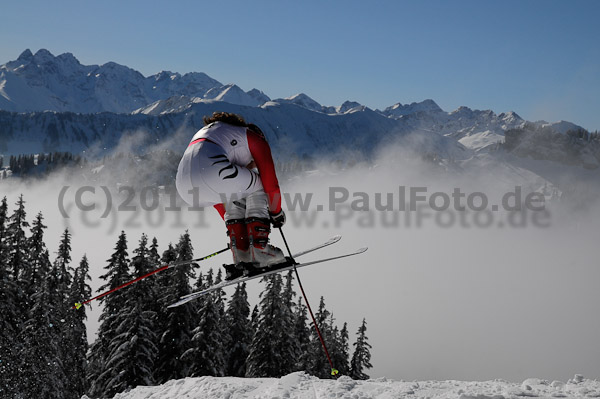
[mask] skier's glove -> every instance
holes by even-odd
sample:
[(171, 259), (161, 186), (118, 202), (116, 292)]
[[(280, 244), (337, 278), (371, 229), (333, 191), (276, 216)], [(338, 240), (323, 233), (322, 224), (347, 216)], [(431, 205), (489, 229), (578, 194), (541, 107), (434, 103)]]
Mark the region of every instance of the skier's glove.
[(275, 214), (271, 214), (271, 222), (273, 226), (273, 227), (278, 228), (282, 227), (285, 223), (286, 222), (286, 218), (285, 214), (283, 210), (281, 210), (281, 211)]

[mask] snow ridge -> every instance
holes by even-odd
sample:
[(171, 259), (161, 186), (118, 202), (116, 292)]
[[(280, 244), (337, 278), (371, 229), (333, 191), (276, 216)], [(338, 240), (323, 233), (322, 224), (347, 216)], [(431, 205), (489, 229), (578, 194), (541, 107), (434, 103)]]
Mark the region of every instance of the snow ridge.
[(210, 377), (188, 378), (170, 381), (161, 386), (151, 387), (138, 387), (128, 392), (117, 394), (113, 399), (172, 399), (185, 397), (190, 398), (216, 399), (227, 398), (282, 398), (297, 399), (370, 398), (374, 399), (395, 398), (419, 398), (502, 399), (529, 397), (600, 397), (600, 382), (583, 378), (579, 375), (565, 383), (557, 381), (551, 382), (536, 378), (531, 378), (519, 383), (496, 380), (479, 382), (459, 381), (395, 381), (382, 378), (361, 381), (342, 376), (336, 380), (322, 380), (302, 372), (296, 372), (280, 378), (258, 378)]

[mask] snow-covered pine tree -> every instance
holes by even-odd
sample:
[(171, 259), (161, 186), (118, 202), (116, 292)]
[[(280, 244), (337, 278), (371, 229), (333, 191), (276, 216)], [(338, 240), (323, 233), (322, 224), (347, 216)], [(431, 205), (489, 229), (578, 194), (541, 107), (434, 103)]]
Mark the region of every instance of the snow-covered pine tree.
[(294, 312), (295, 303), (294, 298), (296, 294), (293, 285), (294, 277), (294, 273), (291, 269), (286, 275), (281, 298), (283, 302), (284, 306), (280, 320), (281, 327), (284, 332), (279, 343), (282, 359), (282, 367), (281, 371), (282, 375), (286, 375), (295, 371), (298, 371), (296, 363), (301, 354), (300, 346), (297, 338), (295, 335), (295, 326), (296, 318)]
[[(225, 372), (225, 360), (223, 344), (221, 338), (222, 329), (219, 311), (217, 294), (211, 293), (200, 298), (199, 302), (198, 317), (198, 325), (193, 329), (192, 346), (182, 356), (183, 359), (191, 362), (190, 376), (194, 377), (201, 376), (224, 376)], [(210, 286), (214, 284), (214, 273), (211, 268), (207, 274), (205, 281), (205, 287)]]
[(373, 368), (370, 362), (371, 358), (370, 349), (372, 348), (368, 341), (366, 334), (367, 327), (366, 326), (366, 321), (363, 317), (362, 323), (357, 332), (357, 340), (353, 345), (355, 347), (350, 366), (350, 371), (349, 376), (354, 379), (363, 380), (369, 379), (368, 375), (363, 370)]
[[(157, 238), (153, 236), (148, 252), (148, 261), (152, 270), (156, 269), (162, 266), (161, 260), (161, 256), (159, 252), (159, 247)], [(158, 295), (159, 287), (159, 278), (161, 275), (160, 273), (153, 276), (151, 281), (154, 289), (155, 295)], [(160, 305), (158, 302), (158, 296), (154, 302), (153, 300), (154, 309), (157, 313), (158, 318), (158, 310), (160, 309)]]
[[(157, 328), (159, 340), (159, 354), (155, 374), (156, 383), (163, 383), (171, 379), (179, 379), (189, 376), (190, 362), (184, 360), (180, 357), (191, 345), (192, 332), (197, 315), (193, 304), (189, 303), (172, 309), (166, 307), (181, 297), (191, 292), (190, 280), (195, 277), (192, 266), (187, 264), (165, 271), (157, 276), (157, 295), (159, 299), (159, 310), (157, 320)], [(169, 243), (168, 249), (164, 251), (161, 259), (163, 263), (168, 263), (193, 259), (193, 249), (189, 235), (187, 231), (181, 237), (175, 248)]]
[(8, 216), (8, 201), (5, 195), (0, 203), (0, 258), (5, 258), (7, 257), (3, 250), (5, 248), (5, 244), (4, 240), (6, 236), (6, 224)]
[(253, 333), (253, 337), (258, 328), (259, 315), (260, 313), (258, 305), (255, 305), (252, 311), (250, 319), (251, 321), (251, 325)]
[(338, 331), (336, 326), (335, 329), (335, 333), (334, 350), (332, 356), (332, 360), (334, 365), (341, 375), (348, 375), (350, 370), (349, 361), (349, 336), (348, 329), (346, 321), (343, 325), (342, 329)]
[[(111, 397), (117, 393), (142, 385), (148, 386), (154, 384), (153, 371), (158, 349), (156, 345), (156, 338), (154, 321), (155, 313), (152, 309), (153, 305), (150, 300), (154, 295), (152, 280), (148, 279), (139, 281), (123, 293), (128, 298), (116, 316), (114, 336), (109, 345), (109, 356), (106, 362), (106, 369), (104, 376), (106, 383), (105, 393)], [(133, 278), (141, 277), (151, 271), (152, 267), (150, 263), (147, 236), (143, 233), (131, 264), (133, 271)]]
[(21, 194), (16, 204), (17, 207), (8, 220), (6, 231), (6, 244), (8, 252), (8, 266), (11, 270), (14, 281), (19, 283), (22, 271), (27, 268), (28, 254), (28, 244), (25, 231), (29, 224), (26, 219), (25, 202)]
[(0, 205), (0, 234), (2, 234), (0, 241), (0, 359), (4, 359), (0, 364), (0, 397), (17, 397), (21, 376), (18, 371), (21, 361), (19, 357), (16, 337), (21, 328), (21, 321), (19, 303), (18, 287), (13, 277), (11, 268), (8, 261), (8, 248), (6, 241), (7, 201), (5, 196)]
[[(89, 262), (86, 254), (84, 254), (77, 268), (75, 269), (72, 284), (70, 288), (70, 299), (68, 303), (83, 302), (92, 297), (92, 290), (88, 283), (92, 279), (89, 275)], [(79, 314), (82, 319), (86, 319), (86, 308), (81, 306)], [(92, 306), (88, 304), (87, 306)]]
[(253, 333), (249, 318), (250, 312), (250, 307), (246, 290), (246, 282), (237, 285), (229, 303), (226, 314), (225, 322), (230, 338), (225, 349), (226, 357), (226, 375), (237, 377), (244, 377), (246, 373), (246, 362), (248, 355)]
[(56, 281), (51, 276), (45, 279), (39, 289), (33, 296), (33, 305), (30, 319), (25, 323), (24, 346), (28, 349), (25, 353), (25, 360), (26, 366), (22, 371), (22, 376), (24, 383), (18, 397), (58, 399), (73, 398), (73, 396), (65, 395), (68, 377), (65, 372), (62, 353), (62, 336), (61, 321), (57, 320), (58, 306), (62, 306), (62, 301), (57, 301)]
[(160, 264), (160, 255), (158, 249), (158, 242), (156, 238), (157, 237), (153, 237), (152, 242), (150, 246), (149, 253), (149, 259), (152, 264), (156, 267)]
[(153, 237), (149, 252), (149, 257), (151, 261), (158, 265), (160, 262), (160, 255), (158, 249), (159, 246), (156, 237)]
[(307, 308), (302, 301), (302, 298), (299, 298), (296, 307), (294, 315), (294, 328), (295, 332), (294, 334), (299, 347), (299, 355), (296, 361), (296, 370), (300, 371), (304, 371), (308, 369), (310, 356), (309, 357), (310, 343), (310, 331), (307, 325), (308, 316), (308, 312)]
[(329, 350), (331, 358), (335, 368), (337, 369), (340, 375), (347, 375), (349, 370), (348, 338), (347, 326), (346, 322), (341, 332), (335, 324), (335, 319), (332, 313), (329, 320), (329, 331), (331, 331), (331, 335), (329, 345)]
[[(12, 280), (12, 284), (8, 283), (7, 289), (9, 290), (8, 295), (12, 297), (12, 306), (16, 310), (12, 313), (15, 339), (12, 342), (12, 346), (9, 350), (13, 353), (7, 357), (12, 361), (12, 365), (14, 372), (27, 368), (25, 351), (23, 339), (15, 338), (19, 335), (22, 335), (23, 324), (28, 318), (30, 309), (23, 290), (26, 285), (23, 279), (23, 272), (28, 269), (28, 263), (29, 259), (28, 250), (28, 243), (25, 230), (30, 226), (26, 219), (25, 202), (21, 194), (16, 204), (16, 208), (10, 217), (6, 220), (6, 233), (4, 241), (8, 278)], [(20, 385), (25, 385), (26, 381), (18, 376), (13, 381), (18, 393)]]
[[(226, 295), (223, 289), (218, 289), (213, 292), (213, 296), (215, 300), (215, 304), (218, 315), (218, 321), (220, 332), (220, 338), (222, 349), (223, 364), (222, 369), (223, 375), (226, 375), (227, 361), (227, 353), (226, 348), (230, 345), (231, 337), (226, 321)], [(225, 270), (219, 267), (214, 284), (220, 284), (223, 280), (223, 271)]]
[(264, 277), (261, 281), (266, 283), (265, 290), (261, 293), (260, 310), (257, 322), (257, 328), (253, 338), (247, 362), (247, 377), (280, 377), (295, 365), (295, 359), (290, 360), (288, 350), (282, 346), (290, 342), (290, 336), (294, 334), (293, 327), (289, 323), (289, 309), (282, 300), (283, 280), (281, 274), (277, 273), (270, 276)]
[(70, 307), (74, 305), (70, 301), (70, 291), (73, 275), (73, 269), (71, 265), (71, 233), (65, 228), (60, 240), (56, 258), (52, 266), (51, 272), (52, 276), (52, 285), (50, 294), (54, 296), (55, 306), (54, 314), (56, 327), (59, 331), (59, 350), (58, 354), (66, 373), (73, 365), (71, 361), (78, 356), (76, 347), (72, 347), (73, 331), (70, 324), (73, 313)]
[(250, 348), (250, 352), (247, 361), (247, 368), (246, 377), (256, 378), (257, 377), (276, 377), (279, 373), (278, 367), (280, 363), (278, 360), (278, 354), (275, 349), (273, 344), (276, 340), (278, 334), (276, 318), (279, 313), (282, 282), (281, 277), (278, 273), (271, 276), (263, 277), (260, 281), (266, 283), (265, 289), (260, 295), (260, 309), (258, 314), (254, 321), (255, 325), (255, 331)]
[[(155, 312), (155, 316), (154, 320), (157, 339), (156, 343), (158, 347), (160, 340), (160, 334), (159, 321), (160, 313), (164, 310), (161, 305), (159, 300), (160, 298), (161, 287), (160, 281), (161, 273), (160, 273), (153, 276), (150, 280), (153, 288), (154, 298), (151, 302), (151, 309)], [(148, 260), (151, 270), (154, 270), (162, 266), (158, 249), (158, 241), (155, 236), (153, 238), (148, 251)]]
[[(309, 366), (307, 371), (312, 375), (322, 378), (331, 378), (331, 368), (317, 333), (313, 326), (311, 333), (311, 343), (309, 353)], [(331, 349), (332, 337), (332, 332), (330, 322), (331, 313), (325, 308), (324, 298), (321, 296), (318, 311), (314, 316), (326, 344), (328, 344), (328, 349)]]
[(49, 253), (44, 240), (44, 230), (48, 227), (43, 224), (43, 217), (40, 211), (32, 224), (31, 235), (28, 239), (28, 268), (23, 271), (23, 280), (25, 283), (24, 290), (27, 298), (31, 298), (36, 291), (42, 287), (42, 283), (46, 278), (50, 272), (52, 266), (49, 257)]
[[(25, 328), (20, 337), (24, 344), (22, 356), (24, 367), (21, 371), (24, 392), (26, 397), (72, 398), (65, 389), (67, 382), (64, 346), (64, 342), (69, 340), (64, 334), (66, 330), (64, 324), (65, 309), (60, 309), (63, 305), (63, 298), (58, 286), (55, 276), (51, 274), (51, 264), (48, 251), (44, 241), (44, 231), (46, 227), (43, 223), (43, 215), (39, 212), (32, 226), (31, 235), (28, 239), (28, 258), (27, 267), (21, 271), (21, 281), (25, 294), (23, 301), (28, 311), (22, 314), (27, 317)], [(52, 381), (52, 386), (48, 386), (47, 381)]]
[[(99, 319), (101, 323), (99, 327), (96, 341), (92, 345), (88, 362), (88, 379), (90, 386), (88, 396), (95, 398), (113, 397), (109, 394), (107, 382), (111, 375), (111, 369), (107, 368), (110, 352), (109, 345), (115, 336), (118, 323), (122, 318), (119, 317), (121, 310), (127, 309), (126, 305), (128, 300), (125, 291), (121, 290), (100, 299), (104, 306)], [(110, 258), (106, 267), (107, 273), (100, 277), (108, 283), (99, 288), (100, 292), (115, 288), (130, 280), (129, 263), (126, 234), (123, 230), (118, 239), (114, 252)]]
[[(215, 300), (215, 304), (218, 310), (220, 319), (225, 317), (225, 307), (226, 295), (223, 289), (219, 289), (214, 291), (213, 290)], [(214, 284), (220, 284), (223, 280), (223, 269), (219, 268), (215, 279)]]
[(73, 273), (73, 269), (71, 266), (71, 235), (67, 228), (65, 229), (61, 237), (57, 254), (57, 258), (55, 260), (55, 265), (60, 289), (65, 297), (65, 301), (68, 300), (68, 290), (72, 283)]
[[(69, 341), (72, 348), (67, 359), (66, 366), (69, 376), (67, 383), (66, 392), (70, 395), (65, 397), (79, 398), (84, 394), (88, 387), (88, 382), (86, 377), (88, 344), (85, 322), (87, 318), (86, 313), (86, 307), (84, 306), (76, 310), (71, 310), (68, 314), (68, 324), (70, 328)], [(70, 299), (69, 304), (73, 304), (77, 302), (82, 302), (91, 298), (92, 292), (88, 282), (91, 279), (89, 275), (89, 263), (85, 253), (78, 266), (75, 270), (69, 295)]]

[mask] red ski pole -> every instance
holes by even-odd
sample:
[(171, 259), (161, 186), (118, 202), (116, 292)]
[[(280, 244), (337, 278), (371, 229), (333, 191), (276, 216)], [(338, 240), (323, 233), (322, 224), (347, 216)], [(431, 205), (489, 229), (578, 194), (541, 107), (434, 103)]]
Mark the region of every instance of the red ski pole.
[(84, 305), (108, 295), (113, 293), (132, 284), (162, 271), (179, 266), (208, 259), (226, 251), (229, 249), (229, 245), (228, 247), (206, 256), (199, 258), (194, 259), (187, 261), (182, 261), (176, 262), (162, 266), (142, 276), (136, 278), (121, 285), (110, 290), (100, 294), (88, 300), (82, 302), (78, 302), (70, 309), (79, 309)]

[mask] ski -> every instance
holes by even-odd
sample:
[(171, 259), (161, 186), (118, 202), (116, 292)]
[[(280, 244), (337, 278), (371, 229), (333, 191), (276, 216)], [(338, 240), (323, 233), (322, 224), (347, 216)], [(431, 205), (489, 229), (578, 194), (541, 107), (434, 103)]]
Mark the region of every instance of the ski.
[(301, 256), (315, 251), (336, 243), (341, 240), (342, 236), (341, 235), (337, 235), (332, 237), (327, 241), (321, 244), (317, 245), (313, 247), (297, 253), (292, 255), (294, 259)]
[[(342, 237), (341, 235), (335, 235), (330, 238), (326, 241), (320, 244), (314, 246), (310, 248), (296, 253), (292, 255), (292, 258), (295, 259), (299, 257), (326, 247), (336, 243), (340, 241)], [(182, 299), (186, 298), (195, 294), (195, 292), (194, 292), (187, 295), (181, 297), (180, 299)]]
[(229, 281), (225, 281), (200, 291), (192, 293), (180, 298), (180, 300), (168, 306), (168, 308), (175, 308), (198, 298), (213, 291), (224, 288), (228, 286), (259, 278), (293, 269), (339, 259), (364, 253), (368, 248), (364, 247), (352, 252), (336, 256), (302, 263), (290, 264), (277, 268), (268, 270), (263, 273), (250, 276), (243, 276)]
[[(142, 276), (127, 282), (115, 288), (105, 292), (85, 301), (75, 303), (71, 308), (78, 310), (84, 305), (108, 295), (112, 294), (114, 292), (162, 271), (180, 266), (206, 260), (226, 251), (229, 250), (229, 244), (227, 247), (209, 255), (189, 260), (173, 262), (174, 263), (165, 264), (158, 268)], [(337, 235), (330, 238), (328, 241), (296, 254), (293, 256), (301, 256), (333, 244), (337, 242), (341, 239), (341, 235)]]

